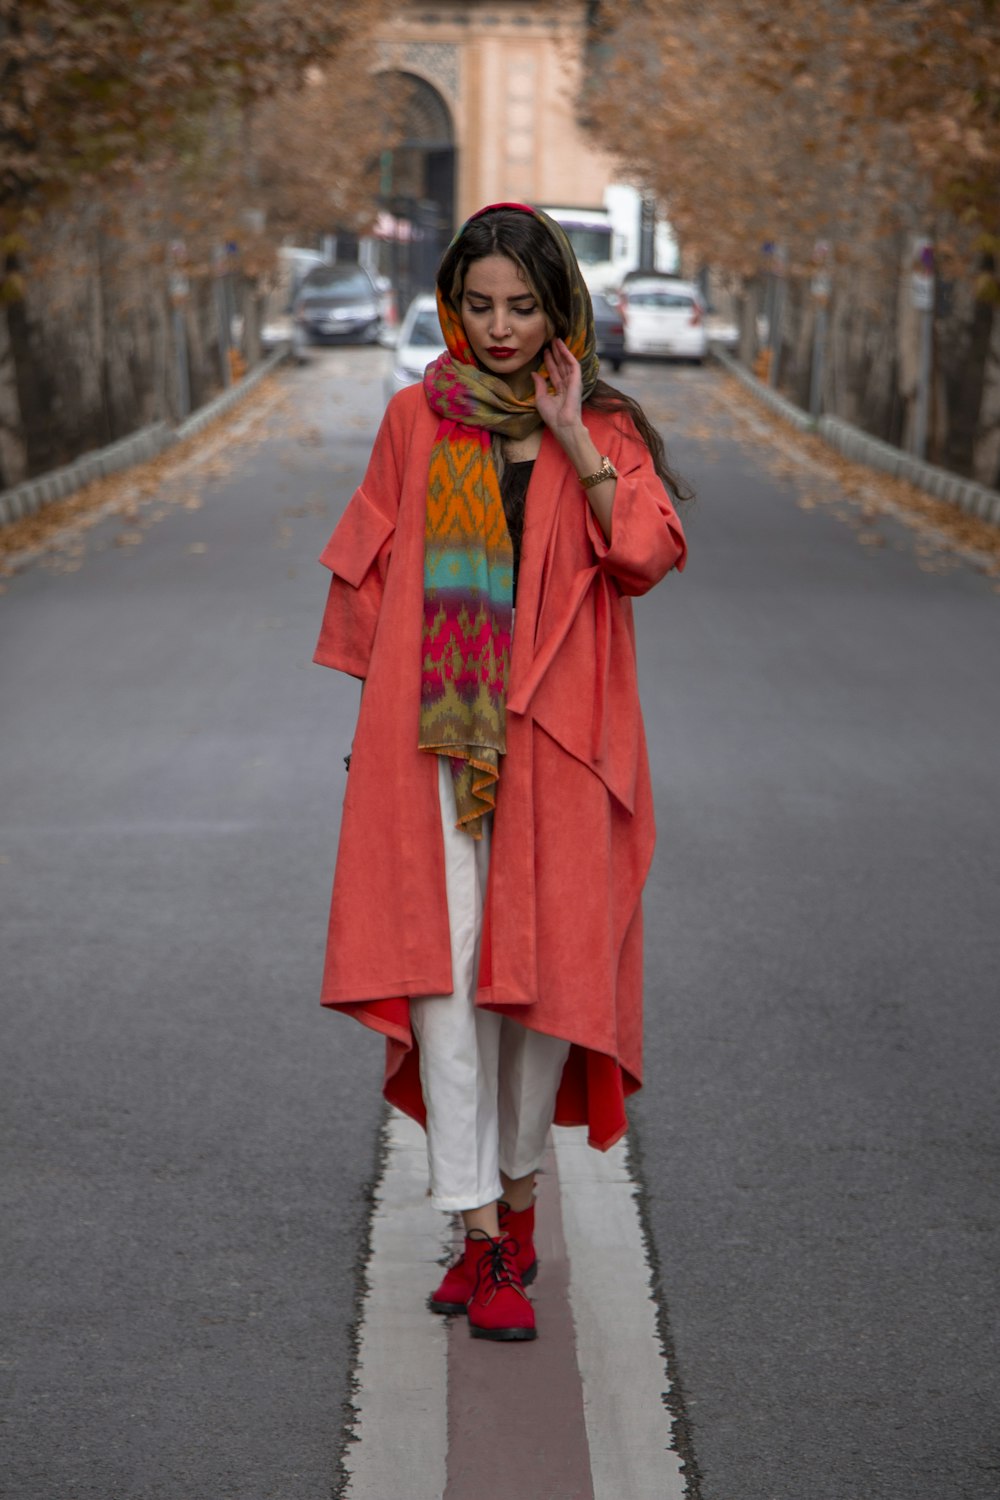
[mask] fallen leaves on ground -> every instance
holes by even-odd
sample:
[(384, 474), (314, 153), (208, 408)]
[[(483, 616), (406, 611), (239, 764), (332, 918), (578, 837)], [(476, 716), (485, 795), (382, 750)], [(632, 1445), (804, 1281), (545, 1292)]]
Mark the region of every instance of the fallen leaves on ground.
[(718, 383), (705, 391), (721, 419), (736, 423), (740, 440), (755, 447), (773, 476), (798, 488), (796, 504), (803, 511), (822, 509), (853, 526), (858, 544), (871, 548), (886, 546), (886, 536), (875, 529), (881, 519), (891, 517), (918, 534), (914, 546), (921, 571), (948, 572), (963, 559), (975, 562), (987, 576), (1000, 576), (1000, 527), (934, 498), (904, 481), (848, 460), (814, 434), (800, 432), (766, 407), (735, 377), (721, 373)]
[[(231, 476), (238, 459), (244, 458), (271, 434), (273, 417), (280, 414), (285, 431), (289, 394), (274, 375), (267, 376), (245, 394), (238, 408), (222, 413), (198, 433), (140, 465), (93, 482), (65, 499), (50, 503), (35, 514), (0, 527), (0, 578), (13, 576), (22, 553), (34, 559), (40, 552), (42, 564), (59, 573), (79, 569), (86, 550), (85, 533), (110, 515), (117, 516), (128, 525), (112, 539), (115, 547), (128, 548), (141, 545), (147, 527), (164, 519), (175, 507), (195, 512), (205, 504), (196, 486), (207, 478), (216, 480)], [(207, 457), (193, 476), (189, 471), (202, 453)], [(227, 443), (224, 455), (212, 452), (222, 439)], [(187, 550), (206, 550), (203, 543)]]

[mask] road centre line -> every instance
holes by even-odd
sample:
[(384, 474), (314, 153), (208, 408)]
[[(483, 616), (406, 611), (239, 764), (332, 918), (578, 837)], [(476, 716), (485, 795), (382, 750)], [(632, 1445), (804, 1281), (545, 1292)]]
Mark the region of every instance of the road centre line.
[(553, 1133), (560, 1186), (564, 1232), (570, 1268), (570, 1298), (574, 1317), (595, 1500), (683, 1500), (685, 1485), (680, 1456), (671, 1448), (671, 1419), (662, 1399), (670, 1384), (661, 1350), (634, 1185), (629, 1175), (624, 1141), (605, 1154), (589, 1148), (582, 1130), (556, 1128)]
[(431, 1206), (427, 1193), (427, 1163), (424, 1132), (416, 1123), (394, 1110), (389, 1115), (385, 1169), (376, 1190), (367, 1273), (368, 1288), (363, 1305), (353, 1401), (357, 1413), (342, 1462), (349, 1476), (343, 1495), (351, 1500), (441, 1500), (446, 1488), (447, 1436), (447, 1321), (428, 1312), (423, 1291), (435, 1285), (442, 1273), (438, 1261), (451, 1237), (448, 1219)]
[[(671, 1449), (671, 1421), (662, 1396), (670, 1384), (661, 1350), (634, 1185), (629, 1175), (624, 1142), (605, 1155), (589, 1148), (581, 1130), (554, 1129), (552, 1137), (568, 1269), (568, 1287), (588, 1453), (593, 1500), (684, 1500), (680, 1456)], [(449, 1356), (449, 1339), (468, 1339), (463, 1320), (433, 1317), (425, 1306), (425, 1293), (439, 1279), (442, 1253), (453, 1249), (450, 1221), (429, 1204), (424, 1131), (403, 1115), (390, 1110), (384, 1172), (376, 1190), (353, 1402), (357, 1413), (342, 1462), (347, 1478), (342, 1500), (441, 1500), (448, 1488), (449, 1363), (456, 1363), (456, 1345)], [(471, 1352), (479, 1359), (530, 1361), (542, 1345), (505, 1346), (479, 1344)], [(451, 1494), (464, 1493), (468, 1454), (451, 1477)], [(499, 1380), (491, 1412), (502, 1425), (505, 1381)], [(533, 1387), (529, 1371), (522, 1367), (511, 1375)], [(546, 1426), (545, 1402), (538, 1403), (539, 1421)], [(557, 1189), (544, 1179), (540, 1198)], [(454, 1433), (457, 1462), (464, 1439)], [(544, 1317), (540, 1317), (540, 1341), (546, 1338)], [(534, 1299), (545, 1300), (541, 1280)]]

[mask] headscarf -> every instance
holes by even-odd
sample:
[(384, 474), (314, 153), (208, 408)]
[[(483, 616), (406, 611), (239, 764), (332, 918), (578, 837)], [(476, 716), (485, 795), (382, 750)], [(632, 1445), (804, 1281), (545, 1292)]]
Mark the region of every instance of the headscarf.
[[(431, 408), (441, 418), (429, 463), (425, 535), (424, 602), (419, 749), (451, 759), (458, 827), (480, 839), (483, 817), (495, 807), (501, 757), (506, 751), (505, 716), (512, 630), (513, 556), (491, 444), (493, 432), (521, 440), (541, 424), (534, 396), (518, 400), (503, 379), (478, 367), (466, 336), (457, 304), (438, 287), (438, 313), (447, 348), (425, 371), (424, 389)], [(590, 296), (569, 241), (560, 226), (541, 211), (521, 204), (501, 203), (480, 210), (458, 231), (453, 247), (474, 221), (499, 208), (528, 213), (543, 225), (558, 247), (570, 288), (568, 347), (581, 364), (584, 399), (595, 386), (599, 365)]]

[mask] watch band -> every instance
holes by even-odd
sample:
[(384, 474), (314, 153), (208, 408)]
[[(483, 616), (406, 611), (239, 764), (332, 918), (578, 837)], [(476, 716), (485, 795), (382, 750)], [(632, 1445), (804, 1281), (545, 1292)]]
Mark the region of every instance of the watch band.
[(579, 482), (584, 489), (588, 489), (604, 481), (618, 477), (617, 471), (608, 456), (603, 456), (600, 468), (589, 476), (578, 476)]

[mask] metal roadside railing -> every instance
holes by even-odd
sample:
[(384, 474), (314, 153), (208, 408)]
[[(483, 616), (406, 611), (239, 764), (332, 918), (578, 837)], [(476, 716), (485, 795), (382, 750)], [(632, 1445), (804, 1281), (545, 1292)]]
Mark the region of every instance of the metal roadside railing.
[(222, 392), (175, 427), (163, 421), (145, 427), (103, 448), (83, 454), (69, 464), (0, 492), (0, 526), (35, 514), (54, 501), (67, 498), (92, 482), (148, 461), (174, 445), (194, 435), (235, 405), (288, 356), (290, 345), (284, 343), (238, 382)]
[(711, 345), (712, 358), (744, 383), (759, 400), (799, 430), (817, 435), (848, 459), (906, 481), (933, 497), (955, 505), (971, 515), (1000, 526), (1000, 492), (928, 463), (833, 416), (823, 415), (818, 420), (764, 383), (723, 348)]

